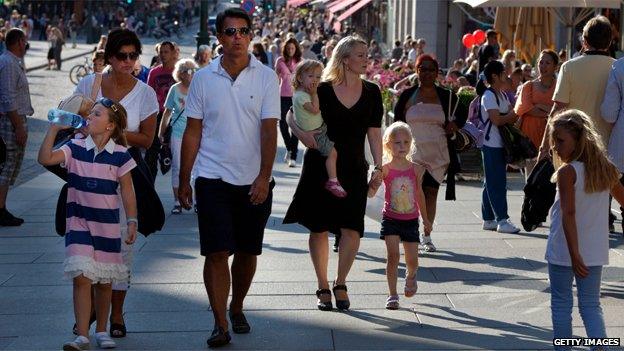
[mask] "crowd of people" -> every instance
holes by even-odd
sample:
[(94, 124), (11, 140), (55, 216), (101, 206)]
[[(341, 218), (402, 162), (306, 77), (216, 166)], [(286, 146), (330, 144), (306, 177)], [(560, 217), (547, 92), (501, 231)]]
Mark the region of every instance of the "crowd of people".
[[(219, 13), (215, 27), (218, 43), (200, 46), (192, 58), (181, 58), (176, 42), (158, 42), (151, 65), (143, 66), (138, 59), (143, 49), (135, 28), (126, 24), (102, 37), (92, 60), (97, 73), (82, 78), (74, 94), (90, 98), (93, 108), (81, 112), (89, 123), (79, 137), (54, 150), (55, 137), (64, 127), (52, 124), (40, 149), (39, 162), (45, 165), (63, 164), (70, 176), (68, 182), (65, 276), (74, 282), (75, 338), (64, 345), (65, 350), (84, 350), (89, 344), (89, 326), (96, 321), (95, 339), (101, 348), (115, 347), (114, 338), (127, 336), (123, 308), (130, 281), (132, 250), (145, 197), (133, 194), (139, 174), (146, 171), (151, 188), (159, 171), (167, 173), (165, 158), (170, 153), (174, 216), (192, 208), (197, 213), (201, 252), (205, 256), (204, 281), (216, 325), (206, 343), (212, 348), (230, 343), (229, 324), (235, 334), (252, 330), (243, 311), (243, 301), (252, 282), (266, 224), (270, 214), (275, 183), (272, 174), (279, 128), (285, 145), (284, 163), (297, 168), (299, 143), (305, 146), (301, 175), (283, 223), (299, 223), (310, 231), (309, 249), (318, 284), (317, 309), (325, 311), (350, 309), (347, 283), (364, 231), (365, 206), (384, 184), (384, 205), (380, 236), (387, 248), (388, 309), (400, 308), (397, 286), (401, 242), (404, 248), (407, 268), (403, 290), (405, 298), (416, 295), (419, 245), (429, 253), (437, 250), (433, 240), (439, 187), (446, 183), (446, 200), (455, 200), (455, 174), (462, 169), (455, 140), (459, 132), (475, 122), (483, 138), (481, 150), (484, 177), (481, 208), (483, 229), (515, 234), (521, 230), (510, 221), (507, 203), (507, 164), (500, 127), (516, 124), (539, 150), (538, 157), (526, 161), (527, 176), (538, 160), (552, 158), (557, 170), (553, 177), (557, 187), (546, 254), (549, 270), (554, 337), (571, 337), (572, 281), (576, 276), (581, 313), (589, 337), (607, 337), (599, 299), (602, 266), (608, 264), (608, 226), (614, 222), (609, 209), (609, 193), (623, 204), (624, 117), (620, 115), (624, 101), (624, 61), (609, 57), (611, 23), (601, 15), (590, 20), (583, 29), (583, 53), (568, 61), (565, 52), (541, 51), (535, 70), (528, 62), (519, 62), (512, 51), (501, 52), (496, 31), (488, 30), (485, 44), (473, 47), (445, 72), (423, 38), (407, 37), (388, 50), (375, 39), (365, 40), (348, 27), (338, 33), (326, 24), (327, 14), (321, 11), (286, 8), (252, 17), (238, 8)], [(7, 160), (0, 174), (0, 226), (18, 226), (24, 222), (6, 210), (6, 193), (18, 174), (27, 135), (26, 116), (33, 114), (25, 73), (20, 69), (29, 33), (24, 29), (10, 29), (5, 36), (7, 52), (0, 57), (0, 131), (7, 146)], [(335, 234), (338, 265), (333, 283), (328, 279), (329, 233)], [(384, 126), (384, 112), (390, 100), (394, 122)], [(461, 101), (465, 91), (473, 92), (472, 102)], [(366, 142), (372, 154), (368, 161), (365, 153)], [(227, 264), (230, 254), (235, 255), (231, 269)]]

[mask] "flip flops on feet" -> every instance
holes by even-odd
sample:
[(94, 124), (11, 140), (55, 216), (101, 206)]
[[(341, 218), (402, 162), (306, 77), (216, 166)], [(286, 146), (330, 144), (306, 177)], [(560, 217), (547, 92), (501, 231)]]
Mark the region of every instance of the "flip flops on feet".
[(230, 343), (231, 337), (228, 331), (221, 327), (215, 326), (210, 336), (207, 340), (207, 344), (210, 348), (214, 348), (224, 346)]
[(399, 296), (397, 295), (391, 295), (387, 297), (385, 308), (391, 310), (397, 310), (399, 307)]
[(411, 279), (409, 274), (406, 274), (404, 292), (405, 297), (411, 297), (415, 295), (417, 291), (418, 288), (415, 274)]
[(229, 312), (230, 322), (231, 320), (232, 328), (233, 332), (237, 334), (242, 334), (249, 333), (251, 328), (243, 312), (237, 313), (235, 313)]

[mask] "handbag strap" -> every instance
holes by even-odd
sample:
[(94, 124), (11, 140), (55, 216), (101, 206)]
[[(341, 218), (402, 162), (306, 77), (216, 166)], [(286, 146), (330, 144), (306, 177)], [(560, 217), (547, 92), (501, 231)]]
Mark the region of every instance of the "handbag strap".
[(168, 124), (168, 125), (173, 127), (178, 120), (182, 115), (183, 111), (184, 113), (185, 108), (183, 108), (175, 119), (173, 120), (170, 119), (169, 123)]
[(95, 73), (95, 78), (92, 86), (91, 93), (91, 100), (95, 102), (97, 100), (97, 96), (99, 91), (101, 87), (102, 79), (102, 74), (100, 73)]

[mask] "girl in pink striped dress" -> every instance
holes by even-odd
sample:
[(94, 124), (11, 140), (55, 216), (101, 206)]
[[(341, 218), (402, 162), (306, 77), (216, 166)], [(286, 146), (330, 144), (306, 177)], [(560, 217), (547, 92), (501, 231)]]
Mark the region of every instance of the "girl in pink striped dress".
[[(55, 137), (58, 131), (67, 127), (51, 124), (39, 152), (38, 160), (43, 165), (62, 164), (68, 171), (67, 221), (65, 238), (66, 256), (64, 263), (64, 276), (73, 280), (74, 311), (77, 324), (78, 338), (63, 345), (63, 350), (82, 350), (89, 347), (89, 323), (91, 303), (95, 303), (97, 322), (95, 338), (100, 348), (112, 348), (116, 345), (107, 333), (107, 321), (110, 313), (111, 283), (127, 281), (129, 276), (128, 268), (123, 263), (121, 253), (120, 203), (119, 188), (128, 223), (128, 235), (127, 244), (133, 243), (137, 236), (136, 201), (130, 172), (136, 165), (125, 146), (126, 142), (123, 131), (126, 127), (126, 112), (123, 106), (109, 99), (103, 98), (97, 101), (87, 119), (87, 139), (76, 139), (56, 150), (52, 150)], [(91, 301), (91, 284), (95, 284), (95, 302)]]

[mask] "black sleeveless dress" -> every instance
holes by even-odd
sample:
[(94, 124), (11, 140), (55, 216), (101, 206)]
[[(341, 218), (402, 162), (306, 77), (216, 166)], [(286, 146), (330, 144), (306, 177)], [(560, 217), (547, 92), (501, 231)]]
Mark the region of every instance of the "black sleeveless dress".
[(327, 82), (319, 84), (318, 93), (321, 113), (328, 130), (328, 137), (334, 142), (337, 153), (337, 172), (339, 181), (348, 194), (345, 198), (341, 199), (334, 196), (325, 189), (324, 185), (328, 178), (325, 165), (325, 158), (316, 149), (307, 149), (304, 156), (301, 176), (294, 196), (283, 223), (299, 223), (312, 232), (322, 232), (329, 231), (338, 235), (341, 228), (355, 230), (362, 236), (364, 231), (364, 220), (368, 190), (367, 177), (369, 165), (365, 158), (365, 139), (368, 128), (381, 128), (383, 109), (381, 93), (378, 86), (372, 82), (362, 81), (363, 87), (361, 96), (354, 106), (347, 108), (338, 100), (331, 83)]

